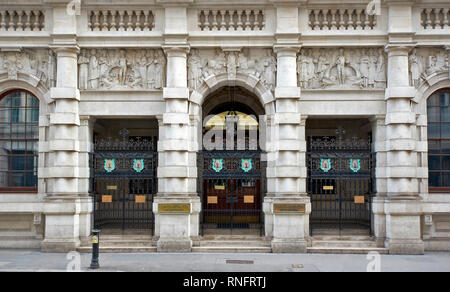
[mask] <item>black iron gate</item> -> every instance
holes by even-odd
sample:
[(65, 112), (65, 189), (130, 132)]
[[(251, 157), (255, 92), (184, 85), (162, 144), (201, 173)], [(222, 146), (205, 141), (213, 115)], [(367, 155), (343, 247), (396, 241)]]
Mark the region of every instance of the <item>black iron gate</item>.
[(138, 229), (154, 230), (154, 217), (152, 209), (153, 197), (157, 192), (157, 178), (156, 174), (157, 162), (157, 137), (129, 138), (127, 129), (121, 130), (122, 140), (103, 139), (95, 141), (94, 152), (91, 157), (91, 167), (93, 172), (92, 189), (94, 200), (94, 228), (113, 229)]
[(264, 218), (262, 210), (263, 195), (265, 192), (265, 172), (264, 162), (261, 161), (261, 153), (258, 151), (205, 151), (199, 154), (199, 162), (198, 160), (200, 178), (198, 187), (199, 191), (202, 195), (202, 212), (201, 216), (202, 228), (202, 232), (207, 229), (250, 230), (258, 231), (263, 236)]
[(367, 229), (371, 234), (371, 208), (372, 196), (375, 192), (374, 187), (374, 155), (371, 151), (371, 138), (365, 139), (354, 138), (346, 141), (341, 138), (327, 137), (309, 137), (307, 158), (308, 168), (308, 177), (307, 190), (311, 199), (312, 211), (310, 218), (310, 227), (311, 233), (320, 228), (341, 230), (346, 229)]

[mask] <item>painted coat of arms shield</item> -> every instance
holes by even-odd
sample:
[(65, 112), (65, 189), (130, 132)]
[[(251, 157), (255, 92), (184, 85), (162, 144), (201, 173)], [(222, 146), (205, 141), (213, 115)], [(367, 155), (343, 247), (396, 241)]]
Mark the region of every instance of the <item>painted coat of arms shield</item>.
[(321, 159), (320, 162), (320, 168), (323, 172), (327, 172), (332, 169), (331, 163), (331, 159)]
[(350, 159), (350, 168), (354, 173), (355, 171), (355, 173), (359, 171), (361, 167), (360, 159)]
[(245, 172), (249, 172), (252, 168), (252, 160), (250, 159), (242, 159), (241, 162), (241, 169)]
[(137, 172), (139, 173), (140, 172), (144, 169), (144, 159), (134, 159), (133, 162), (133, 169)]
[(104, 162), (104, 169), (109, 173), (115, 170), (116, 166), (115, 165), (115, 160), (113, 159), (105, 159)]
[(212, 162), (212, 169), (216, 172), (220, 172), (223, 168), (223, 159), (214, 159), (213, 157)]

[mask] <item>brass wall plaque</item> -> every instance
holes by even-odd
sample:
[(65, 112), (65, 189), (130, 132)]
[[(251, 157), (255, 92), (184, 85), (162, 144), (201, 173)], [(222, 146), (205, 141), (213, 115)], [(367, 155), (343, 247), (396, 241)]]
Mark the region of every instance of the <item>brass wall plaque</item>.
[(334, 188), (334, 186), (323, 186), (323, 190), (333, 190)]
[(105, 188), (108, 190), (117, 190), (118, 189), (117, 185), (109, 185)]
[(279, 203), (273, 205), (273, 209), (274, 213), (299, 213), (304, 214), (306, 210), (306, 205), (303, 203)]
[(305, 213), (306, 209), (306, 205), (304, 204), (284, 203), (280, 204), (273, 204), (273, 212), (276, 213)]
[(254, 203), (254, 196), (244, 196), (244, 203)]
[(207, 203), (210, 204), (217, 204), (218, 202), (218, 200), (217, 196), (208, 196)]
[(190, 204), (188, 203), (161, 203), (159, 204), (158, 205), (158, 211), (161, 213), (190, 213)]
[(102, 195), (102, 203), (112, 203), (112, 196), (110, 195)]
[(225, 185), (215, 185), (215, 187), (213, 187), (217, 190), (225, 190)]
[(365, 197), (363, 196), (354, 196), (354, 203), (357, 204), (364, 204), (365, 202)]
[(136, 195), (135, 198), (135, 203), (137, 204), (146, 203), (146, 195)]

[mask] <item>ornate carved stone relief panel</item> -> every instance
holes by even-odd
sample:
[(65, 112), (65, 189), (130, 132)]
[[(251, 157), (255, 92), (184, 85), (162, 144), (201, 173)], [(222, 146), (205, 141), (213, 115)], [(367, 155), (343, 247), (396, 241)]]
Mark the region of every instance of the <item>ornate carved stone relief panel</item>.
[(449, 63), (449, 55), (450, 51), (447, 51), (443, 48), (414, 48), (410, 53), (409, 59), (410, 81), (410, 85), (415, 87), (419, 87), (428, 77), (436, 73), (447, 72), (450, 70)]
[(134, 89), (157, 90), (162, 90), (165, 85), (165, 77), (166, 59), (162, 50), (154, 49), (82, 49), (78, 58), (79, 70), (79, 90), (86, 90), (119, 89)]
[(10, 51), (0, 52), (0, 75), (7, 73), (7, 78), (11, 80), (17, 80), (19, 73), (34, 77), (37, 82), (41, 82), (47, 88), (55, 86), (56, 68), (56, 62), (54, 53), (50, 50), (46, 49), (23, 49), (16, 51)]
[(203, 80), (211, 76), (215, 76), (223, 74), (227, 74), (230, 80), (235, 79), (237, 74), (251, 75), (258, 79), (268, 90), (273, 90), (276, 85), (276, 78), (277, 62), (272, 49), (250, 49), (246, 48), (225, 50), (219, 48), (207, 50), (192, 49), (188, 61), (188, 71), (189, 87), (195, 90), (200, 86)]
[(297, 59), (297, 69), (299, 86), (304, 89), (382, 89), (386, 88), (386, 62), (387, 58), (383, 48), (366, 48), (312, 49), (303, 48), (300, 52)]

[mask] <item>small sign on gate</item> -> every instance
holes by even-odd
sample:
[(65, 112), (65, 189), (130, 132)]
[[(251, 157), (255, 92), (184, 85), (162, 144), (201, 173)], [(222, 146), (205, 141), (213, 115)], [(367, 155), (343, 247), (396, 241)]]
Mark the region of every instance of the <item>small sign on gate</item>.
[(135, 198), (135, 203), (138, 204), (146, 203), (146, 195), (136, 195)]
[(217, 204), (218, 200), (217, 196), (208, 196), (207, 201), (208, 204)]
[(365, 197), (363, 196), (354, 196), (354, 203), (357, 204), (364, 204), (365, 202)]
[(254, 196), (244, 196), (244, 203), (254, 203)]
[(102, 195), (102, 203), (112, 203), (112, 196), (110, 195)]

